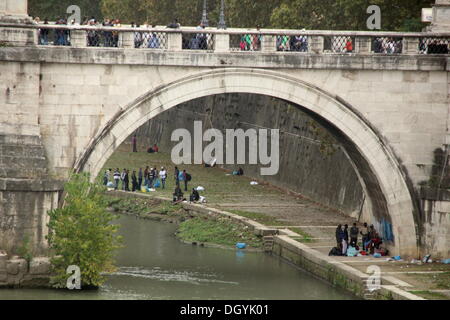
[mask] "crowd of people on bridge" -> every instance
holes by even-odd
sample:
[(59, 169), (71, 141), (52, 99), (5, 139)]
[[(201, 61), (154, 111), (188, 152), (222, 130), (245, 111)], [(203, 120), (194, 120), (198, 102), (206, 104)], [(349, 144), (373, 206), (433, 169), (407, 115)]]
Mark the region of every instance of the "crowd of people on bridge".
[[(356, 256), (373, 255), (377, 257), (388, 255), (388, 250), (382, 247), (383, 241), (373, 224), (369, 226), (365, 222), (360, 230), (355, 222), (349, 230), (347, 223), (343, 227), (340, 223), (335, 230), (336, 246), (330, 251), (329, 255), (340, 256)], [(361, 242), (357, 241), (360, 236), (361, 238)]]
[[(141, 25), (132, 21), (129, 27), (139, 29), (134, 34), (134, 48), (148, 48), (157, 49), (166, 48), (167, 42), (166, 33), (151, 31), (155, 26), (146, 21)], [(201, 23), (196, 27), (199, 32), (183, 33), (182, 38), (182, 48), (196, 50), (211, 50), (214, 46), (213, 36), (207, 33), (205, 24)], [(277, 51), (309, 52), (309, 40), (303, 29), (298, 35), (276, 35), (276, 47)], [(86, 39), (88, 47), (119, 47), (120, 38), (118, 30), (86, 30)], [(259, 33), (230, 34), (230, 47), (243, 51), (257, 51), (261, 50), (263, 35)], [(56, 29), (50, 37), (50, 29), (44, 27), (39, 29), (38, 40), (40, 45), (71, 46), (71, 35), (69, 30), (63, 29)], [(392, 54), (403, 53), (403, 38), (385, 37), (375, 37), (371, 44), (371, 51), (375, 53)], [(349, 53), (354, 52), (354, 46), (355, 38), (348, 36), (325, 36), (324, 50), (336, 53)], [(450, 42), (446, 39), (436, 39), (420, 38), (419, 52), (423, 54), (448, 54)], [(94, 27), (111, 27), (118, 28), (122, 27), (121, 20), (106, 18), (99, 22), (95, 17), (84, 17), (80, 25)], [(77, 25), (75, 18), (68, 22), (66, 18), (60, 17), (53, 24), (58, 25)], [(174, 21), (167, 25), (167, 28), (176, 29), (182, 27), (176, 18)], [(33, 20), (38, 24), (48, 25), (50, 21), (46, 18), (43, 23), (38, 16)], [(260, 27), (256, 26), (256, 31), (260, 32)]]

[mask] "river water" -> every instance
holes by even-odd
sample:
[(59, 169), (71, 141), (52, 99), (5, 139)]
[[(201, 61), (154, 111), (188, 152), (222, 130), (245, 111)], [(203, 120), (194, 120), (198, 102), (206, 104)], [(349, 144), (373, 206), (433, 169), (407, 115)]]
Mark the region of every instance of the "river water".
[(137, 218), (126, 216), (119, 218), (120, 232), (124, 239), (124, 247), (119, 252), (117, 258), (118, 271), (108, 276), (106, 283), (97, 291), (46, 290), (30, 289), (10, 289), (0, 290), (0, 299), (171, 299), (285, 299), (289, 300), (304, 299), (354, 299), (354, 297), (323, 282), (275, 257), (262, 253), (200, 247), (182, 243), (173, 236), (177, 226), (167, 223), (136, 219)]

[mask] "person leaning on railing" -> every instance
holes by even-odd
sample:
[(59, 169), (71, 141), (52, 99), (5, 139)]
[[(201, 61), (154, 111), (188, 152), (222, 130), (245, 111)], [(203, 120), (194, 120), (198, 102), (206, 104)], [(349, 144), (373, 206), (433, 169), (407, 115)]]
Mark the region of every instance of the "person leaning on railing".
[[(48, 45), (48, 43), (49, 29), (45, 28), (40, 28), (38, 31), (38, 40), (40, 45)], [(45, 18), (43, 25), (47, 25), (49, 24), (48, 19), (49, 18)], [(40, 23), (41, 22), (36, 20), (35, 19), (36, 23)], [(38, 17), (37, 19), (39, 19)]]

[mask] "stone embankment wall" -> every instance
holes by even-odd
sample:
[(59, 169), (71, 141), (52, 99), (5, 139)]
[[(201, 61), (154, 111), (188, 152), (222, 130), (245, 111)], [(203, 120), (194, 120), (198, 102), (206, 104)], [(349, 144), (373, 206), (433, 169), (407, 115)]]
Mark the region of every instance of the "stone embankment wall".
[(247, 165), (223, 166), (229, 169), (235, 169), (242, 166), (246, 175), (269, 182), (275, 185), (301, 194), (321, 203), (357, 218), (363, 214), (362, 209), (364, 198), (362, 188), (357, 175), (348, 157), (324, 127), (319, 124), (305, 111), (294, 105), (284, 101), (266, 96), (250, 94), (224, 94), (197, 99), (180, 105), (162, 114), (151, 120), (137, 131), (139, 145), (142, 151), (157, 142), (162, 152), (169, 152), (179, 142), (171, 142), (171, 134), (175, 129), (184, 128), (190, 131), (193, 137), (194, 121), (203, 121), (203, 131), (212, 128), (221, 130), (224, 134), (226, 129), (242, 128), (243, 130), (264, 128), (273, 129), (280, 129), (280, 170), (278, 174), (273, 176), (260, 176), (260, 165)]
[[(439, 258), (450, 258), (450, 190), (446, 190), (430, 188), (422, 188), (420, 193), (422, 210), (423, 215), (422, 218), (423, 223), (421, 232), (423, 236), (423, 242), (424, 246), (423, 251), (424, 254), (439, 252), (439, 254), (432, 255), (434, 259)], [(442, 248), (446, 248), (446, 252)]]
[(36, 255), (45, 255), (48, 246), (45, 237), (48, 232), (47, 228), (48, 218), (47, 211), (56, 208), (58, 203), (59, 190), (62, 190), (62, 183), (49, 178), (44, 148), (40, 136), (30, 135), (0, 135), (0, 249), (5, 250), (9, 254), (18, 254), (17, 250), (28, 242), (30, 246), (29, 251)]
[(29, 262), (25, 259), (14, 256), (8, 259), (8, 256), (4, 253), (0, 252), (0, 288), (5, 287), (49, 287), (51, 272), (51, 266), (49, 258), (45, 257), (35, 257)]

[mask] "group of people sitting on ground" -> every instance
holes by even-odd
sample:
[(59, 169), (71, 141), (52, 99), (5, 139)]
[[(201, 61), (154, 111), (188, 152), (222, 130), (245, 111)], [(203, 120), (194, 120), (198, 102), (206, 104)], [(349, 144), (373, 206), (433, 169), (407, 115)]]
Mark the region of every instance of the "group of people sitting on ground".
[[(337, 246), (330, 251), (329, 255), (340, 256), (349, 256), (370, 255), (383, 256), (388, 254), (388, 250), (381, 248), (382, 240), (378, 233), (373, 225), (368, 226), (365, 222), (360, 230), (355, 222), (353, 225), (349, 230), (346, 223), (343, 227), (340, 223), (336, 229), (335, 234)], [(358, 238), (361, 234), (361, 243), (358, 242)]]
[[(187, 201), (187, 200), (184, 196), (184, 194), (180, 187), (181, 186), (176, 186), (175, 190), (173, 194), (173, 203), (178, 203), (183, 201)], [(191, 202), (197, 202), (203, 200), (204, 197), (201, 197), (197, 189), (196, 188), (192, 188), (192, 191), (190, 195), (189, 200)]]
[(159, 152), (159, 148), (158, 148), (157, 144), (152, 145), (154, 146), (148, 148), (147, 151), (149, 153), (157, 153)]

